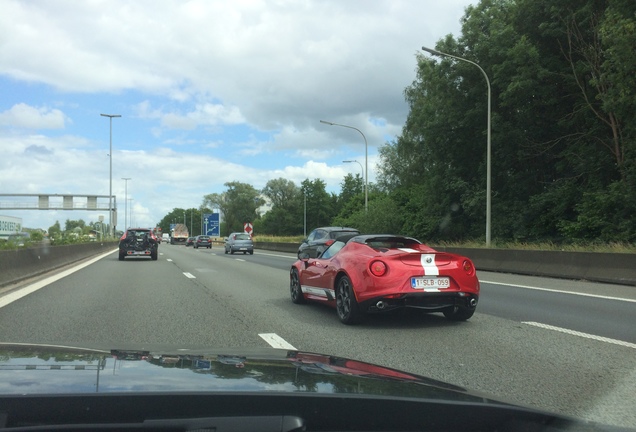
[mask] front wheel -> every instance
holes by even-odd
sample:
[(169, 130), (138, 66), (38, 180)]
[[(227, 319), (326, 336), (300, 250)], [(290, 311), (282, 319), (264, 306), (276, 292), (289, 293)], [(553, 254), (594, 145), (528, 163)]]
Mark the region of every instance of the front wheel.
[(336, 290), (336, 311), (341, 322), (348, 325), (355, 324), (361, 321), (363, 316), (356, 299), (351, 281), (347, 276), (343, 276), (338, 280)]
[(448, 319), (452, 321), (465, 321), (472, 317), (476, 309), (469, 309), (465, 307), (459, 306), (455, 306), (447, 309), (443, 311), (444, 316)]
[(292, 302), (296, 304), (302, 304), (307, 303), (302, 293), (302, 290), (297, 269), (292, 267), (290, 274), (290, 293)]

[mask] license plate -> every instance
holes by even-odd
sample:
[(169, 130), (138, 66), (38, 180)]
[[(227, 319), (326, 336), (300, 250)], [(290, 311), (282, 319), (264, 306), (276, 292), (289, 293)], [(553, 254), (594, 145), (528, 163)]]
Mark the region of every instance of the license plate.
[(417, 289), (424, 289), (431, 288), (444, 289), (450, 287), (450, 281), (448, 277), (412, 277), (411, 282), (412, 288)]
[(134, 251), (133, 250), (132, 255), (144, 255), (147, 253), (143, 251)]

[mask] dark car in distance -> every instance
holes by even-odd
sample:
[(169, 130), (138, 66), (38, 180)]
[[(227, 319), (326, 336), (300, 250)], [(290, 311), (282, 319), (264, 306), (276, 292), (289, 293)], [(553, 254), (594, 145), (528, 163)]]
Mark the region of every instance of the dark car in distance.
[(188, 237), (185, 243), (185, 246), (193, 246), (195, 237)]
[(225, 240), (224, 246), (225, 250), (225, 254), (239, 252), (253, 254), (254, 250), (253, 241), (250, 234), (238, 232), (234, 232), (229, 235)]
[(206, 235), (199, 235), (194, 238), (193, 242), (193, 246), (195, 249), (201, 247), (205, 247), (211, 249), (212, 245), (212, 241), (210, 237)]
[(337, 238), (344, 235), (356, 235), (361, 233), (357, 229), (346, 227), (335, 227), (319, 227), (310, 232), (307, 238), (302, 241), (297, 254), (299, 259), (304, 258), (318, 258), (330, 244)]
[(153, 260), (157, 260), (158, 256), (158, 241), (151, 229), (143, 228), (130, 228), (121, 236), (119, 243), (119, 260), (122, 261), (127, 257), (149, 257)]

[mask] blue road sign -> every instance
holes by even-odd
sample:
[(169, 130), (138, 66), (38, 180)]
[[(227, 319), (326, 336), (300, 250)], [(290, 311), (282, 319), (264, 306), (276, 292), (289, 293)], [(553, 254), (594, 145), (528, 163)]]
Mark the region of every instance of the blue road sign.
[(213, 213), (211, 214), (204, 214), (203, 217), (204, 230), (206, 235), (214, 237), (220, 237), (220, 230), (219, 213)]

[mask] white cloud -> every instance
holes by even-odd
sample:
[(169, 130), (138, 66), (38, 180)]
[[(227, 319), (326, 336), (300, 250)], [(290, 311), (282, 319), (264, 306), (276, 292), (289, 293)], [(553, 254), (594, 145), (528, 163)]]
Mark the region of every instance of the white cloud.
[(36, 108), (23, 103), (13, 105), (9, 110), (0, 113), (0, 126), (5, 126), (13, 128), (20, 128), (37, 130), (38, 129), (64, 129), (65, 123), (70, 121), (59, 109), (51, 109), (46, 107)]
[[(359, 127), (368, 141), (369, 181), (373, 181), (377, 148), (400, 132), (408, 111), (402, 92), (415, 78), (415, 54), (422, 45), (435, 46), (435, 41), (460, 29), (459, 20), (470, 0), (318, 0), (237, 1), (123, 0), (74, 2), (69, 0), (46, 2), (3, 0), (0, 18), (0, 116), (0, 185), (4, 191), (23, 193), (109, 193), (108, 123), (98, 113), (117, 112), (124, 117), (113, 123), (113, 189), (121, 203), (124, 192), (124, 177), (131, 177), (129, 193), (141, 224), (150, 226), (175, 207), (199, 206), (204, 194), (223, 191), (225, 182), (238, 180), (262, 188), (269, 179), (283, 177), (299, 183), (306, 179), (323, 178), (330, 191), (337, 191), (344, 175), (359, 172), (357, 164), (342, 164), (341, 160), (365, 160), (364, 139), (354, 130), (320, 124), (320, 119)], [(44, 211), (37, 218), (52, 217)], [(43, 222), (45, 229), (55, 221)]]

